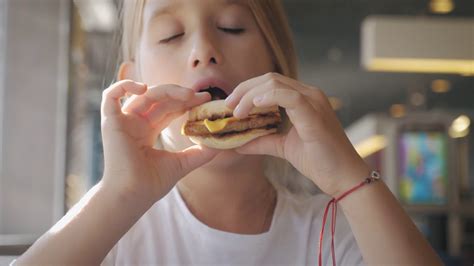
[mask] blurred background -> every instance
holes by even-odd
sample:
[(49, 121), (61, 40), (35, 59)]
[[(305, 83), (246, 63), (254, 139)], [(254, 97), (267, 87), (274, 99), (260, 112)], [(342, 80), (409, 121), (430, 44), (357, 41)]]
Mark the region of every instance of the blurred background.
[[(358, 152), (375, 168), (379, 170), (392, 191), (399, 199), (414, 221), (447, 265), (474, 265), (474, 148), (471, 122), (474, 117), (474, 1), (467, 0), (283, 0), (293, 30), (299, 57), (300, 79), (325, 91)], [(101, 178), (103, 165), (99, 109), (102, 91), (113, 81), (119, 59), (117, 52), (118, 0), (0, 0), (0, 264), (4, 264), (20, 254), (59, 219), (92, 186)]]

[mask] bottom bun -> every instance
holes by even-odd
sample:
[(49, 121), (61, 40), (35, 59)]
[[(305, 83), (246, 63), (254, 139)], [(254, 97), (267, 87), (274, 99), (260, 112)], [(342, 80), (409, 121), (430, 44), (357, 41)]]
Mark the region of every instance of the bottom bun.
[(241, 146), (259, 137), (278, 132), (276, 128), (267, 129), (263, 129), (254, 129), (240, 133), (233, 134), (228, 136), (218, 137), (209, 136), (205, 137), (193, 136), (189, 136), (191, 141), (196, 144), (205, 146), (216, 149), (233, 149)]

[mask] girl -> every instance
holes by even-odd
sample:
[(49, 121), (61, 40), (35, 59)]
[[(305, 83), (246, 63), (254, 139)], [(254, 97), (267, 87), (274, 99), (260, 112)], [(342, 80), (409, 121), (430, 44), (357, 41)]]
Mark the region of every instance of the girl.
[[(103, 178), (76, 206), (17, 260), (15, 264), (154, 265), (224, 264), (235, 265), (309, 265), (337, 263), (341, 265), (439, 265), (440, 261), (383, 182), (360, 183), (370, 179), (371, 171), (350, 144), (325, 95), (321, 90), (297, 81), (295, 55), (286, 18), (281, 3), (274, 0), (127, 0), (124, 7), (123, 62), (118, 74), (119, 81), (104, 91), (101, 109), (105, 166)], [(195, 146), (179, 133), (189, 109), (210, 100), (210, 94), (199, 91), (215, 85), (229, 94), (226, 103), (238, 118), (245, 118), (252, 107), (278, 105), (284, 108), (291, 124), (286, 133), (262, 137), (236, 150), (221, 151)], [(264, 159), (268, 156), (282, 158), (331, 198), (347, 195), (343, 200), (331, 201), (343, 210), (330, 218), (340, 221), (335, 228), (331, 223), (331, 233), (336, 231), (335, 239), (326, 231), (319, 247), (320, 232), (324, 225), (325, 207), (330, 198), (324, 195), (308, 196), (287, 191), (284, 185), (297, 179), (280, 174), (279, 179), (268, 179)], [(132, 94), (122, 107), (119, 99)], [(157, 137), (161, 145), (154, 147)]]

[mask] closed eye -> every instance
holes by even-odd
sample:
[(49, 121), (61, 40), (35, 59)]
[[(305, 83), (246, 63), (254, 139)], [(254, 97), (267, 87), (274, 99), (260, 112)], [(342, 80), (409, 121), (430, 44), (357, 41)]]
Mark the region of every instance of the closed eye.
[(225, 28), (219, 27), (219, 29), (225, 32), (233, 34), (240, 34), (244, 32), (245, 30), (246, 29), (238, 28)]
[[(244, 33), (245, 29), (239, 28), (225, 28), (219, 27), (219, 29), (227, 33), (239, 35), (238, 34)], [(184, 33), (181, 33), (159, 41), (159, 42), (164, 44), (169, 42), (184, 35)]]
[(177, 34), (165, 39), (161, 40), (160, 39), (160, 43), (167, 43), (171, 41), (176, 38), (180, 37), (184, 35), (184, 33), (179, 33), (181, 34)]

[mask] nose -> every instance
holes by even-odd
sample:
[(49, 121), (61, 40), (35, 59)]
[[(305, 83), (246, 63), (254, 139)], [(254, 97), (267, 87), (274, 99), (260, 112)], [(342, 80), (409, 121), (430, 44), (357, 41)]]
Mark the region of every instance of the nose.
[(212, 65), (222, 64), (223, 59), (221, 54), (217, 46), (217, 44), (209, 35), (203, 34), (198, 34), (195, 39), (189, 60), (189, 64), (192, 68), (205, 67)]

